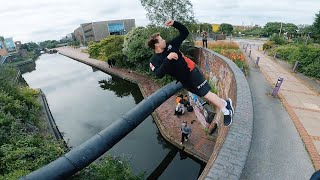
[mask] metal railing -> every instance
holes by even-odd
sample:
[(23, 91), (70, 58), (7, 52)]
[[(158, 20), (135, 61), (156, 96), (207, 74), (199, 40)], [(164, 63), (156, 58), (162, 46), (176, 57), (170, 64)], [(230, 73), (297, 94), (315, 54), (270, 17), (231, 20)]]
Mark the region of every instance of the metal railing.
[(47, 180), (56, 179), (65, 179), (69, 177), (87, 166), (106, 152), (110, 149), (128, 134), (133, 130), (142, 122), (157, 108), (164, 102), (181, 89), (182, 89), (182, 84), (173, 82), (160, 89), (142, 101), (135, 107), (109, 126), (97, 134), (95, 135), (79, 146), (73, 149), (59, 158), (54, 161), (27, 175), (19, 178), (25, 180), (43, 179)]

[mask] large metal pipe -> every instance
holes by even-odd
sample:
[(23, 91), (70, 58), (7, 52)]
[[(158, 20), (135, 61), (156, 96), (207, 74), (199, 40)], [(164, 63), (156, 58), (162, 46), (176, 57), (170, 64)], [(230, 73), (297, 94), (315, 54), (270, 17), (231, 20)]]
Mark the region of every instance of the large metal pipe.
[(182, 88), (182, 84), (178, 83), (172, 82), (154, 93), (139, 103), (138, 105), (102, 131), (95, 135), (79, 146), (73, 149), (59, 158), (54, 161), (27, 175), (20, 178), (20, 179), (27, 180), (43, 179), (47, 180), (56, 179), (65, 179), (69, 177), (87, 166), (106, 152), (110, 149), (123, 138), (129, 133), (133, 130), (142, 122), (158, 107), (169, 98), (177, 92)]

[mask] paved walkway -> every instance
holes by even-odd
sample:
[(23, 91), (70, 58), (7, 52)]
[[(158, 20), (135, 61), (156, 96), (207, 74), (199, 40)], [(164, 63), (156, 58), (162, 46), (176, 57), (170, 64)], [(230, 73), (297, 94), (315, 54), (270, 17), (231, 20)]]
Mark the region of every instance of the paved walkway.
[[(153, 117), (163, 137), (169, 141), (177, 147), (182, 148), (188, 153), (203, 161), (207, 162), (212, 154), (215, 143), (215, 138), (206, 134), (200, 123), (196, 119), (195, 113), (186, 112), (182, 117), (178, 118), (174, 114), (174, 110), (176, 105), (175, 98), (173, 96), (156, 109), (155, 113), (153, 113)], [(156, 84), (154, 80), (148, 77), (138, 73), (134, 72), (129, 72), (128, 70), (115, 67), (109, 69), (107, 63), (102, 61), (90, 58), (87, 53), (82, 53), (80, 49), (77, 49), (64, 47), (62, 48), (58, 48), (59, 53), (79, 60), (80, 61), (90, 65), (95, 66), (107, 73), (118, 76), (138, 84), (141, 91), (144, 97), (147, 97), (160, 88), (159, 84)], [(183, 121), (183, 120), (187, 120), (193, 131), (193, 132), (189, 140), (184, 145), (184, 147), (180, 145), (181, 136), (180, 131), (180, 127)], [(191, 120), (196, 120), (192, 125)]]
[(260, 179), (262, 180), (277, 179), (281, 180), (286, 179), (294, 179), (298, 180), (303, 179), (309, 179), (314, 170), (312, 163), (301, 139), (288, 113), (279, 99), (270, 96), (271, 87), (259, 68), (256, 68), (253, 61), (247, 57), (250, 64), (248, 82), (251, 89), (254, 111), (254, 126), (250, 152), (244, 169), (241, 176), (241, 179)]

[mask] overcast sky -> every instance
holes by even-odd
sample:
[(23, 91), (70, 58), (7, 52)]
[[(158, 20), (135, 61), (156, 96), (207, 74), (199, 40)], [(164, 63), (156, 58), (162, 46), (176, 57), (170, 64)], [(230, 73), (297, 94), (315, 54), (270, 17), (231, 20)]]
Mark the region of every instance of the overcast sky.
[[(9, 37), (13, 37), (15, 41), (19, 40), (23, 43), (31, 41), (37, 42), (50, 39), (59, 39), (69, 33), (79, 26), (80, 23), (128, 18), (132, 18), (136, 20), (136, 26), (144, 26), (148, 24), (146, 13), (139, 0), (87, 0), (85, 1), (79, 0), (0, 0), (0, 36)], [(271, 3), (257, 0), (191, 0), (194, 7), (195, 18), (200, 22), (217, 23), (230, 23), (234, 25), (249, 25), (254, 24), (263, 25), (267, 22), (275, 21), (290, 22), (296, 24), (312, 24), (316, 13), (320, 11), (320, 0), (275, 0)]]

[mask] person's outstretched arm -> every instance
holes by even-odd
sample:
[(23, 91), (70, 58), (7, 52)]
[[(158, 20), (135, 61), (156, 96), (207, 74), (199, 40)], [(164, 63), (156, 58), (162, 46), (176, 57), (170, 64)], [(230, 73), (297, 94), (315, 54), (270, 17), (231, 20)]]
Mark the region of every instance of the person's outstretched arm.
[(169, 44), (173, 45), (171, 46), (179, 47), (186, 38), (188, 37), (189, 33), (188, 29), (182, 24), (176, 21), (171, 20), (167, 20), (169, 21), (166, 21), (165, 25), (167, 26), (171, 26), (175, 28), (179, 31), (179, 35), (170, 41)]

